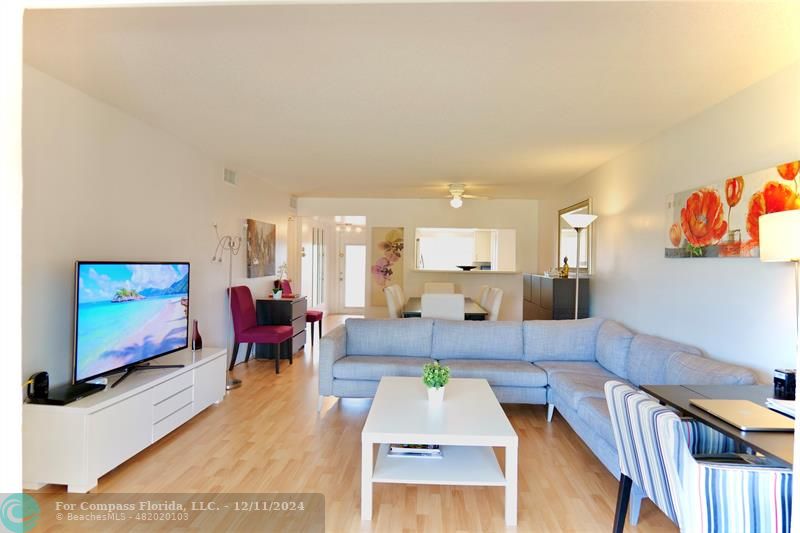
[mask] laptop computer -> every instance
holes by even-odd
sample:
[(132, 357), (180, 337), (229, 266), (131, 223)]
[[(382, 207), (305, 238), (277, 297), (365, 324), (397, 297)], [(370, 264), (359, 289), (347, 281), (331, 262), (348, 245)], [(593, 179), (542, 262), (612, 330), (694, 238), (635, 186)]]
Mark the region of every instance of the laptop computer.
[(748, 400), (706, 399), (690, 399), (691, 404), (732, 425), (744, 431), (794, 431), (794, 420)]

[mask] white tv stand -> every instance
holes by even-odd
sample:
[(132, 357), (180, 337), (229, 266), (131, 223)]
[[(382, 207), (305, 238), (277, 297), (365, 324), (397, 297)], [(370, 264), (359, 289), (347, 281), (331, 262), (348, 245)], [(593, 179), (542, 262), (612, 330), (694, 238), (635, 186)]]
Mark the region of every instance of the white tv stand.
[(180, 426), (209, 406), (220, 402), (225, 394), (227, 358), (224, 348), (205, 348), (195, 352), (183, 350), (158, 359), (154, 364), (184, 364), (183, 368), (148, 370), (134, 373), (117, 387), (104, 390), (64, 406), (25, 403), (23, 407), (23, 488), (36, 489), (50, 483), (67, 485), (68, 492), (86, 493), (96, 486), (99, 478)]

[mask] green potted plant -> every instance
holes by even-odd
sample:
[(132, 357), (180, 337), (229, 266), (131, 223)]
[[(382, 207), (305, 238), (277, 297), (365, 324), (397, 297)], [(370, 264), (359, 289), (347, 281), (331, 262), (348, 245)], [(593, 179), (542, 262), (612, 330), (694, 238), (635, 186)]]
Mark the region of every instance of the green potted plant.
[(423, 365), (422, 380), (427, 388), (429, 403), (438, 404), (443, 401), (444, 389), (449, 380), (450, 374), (450, 369), (446, 366), (442, 366), (436, 361)]
[(274, 299), (280, 299), (282, 296), (282, 290), (280, 285), (279, 282), (276, 282), (275, 285), (272, 290)]

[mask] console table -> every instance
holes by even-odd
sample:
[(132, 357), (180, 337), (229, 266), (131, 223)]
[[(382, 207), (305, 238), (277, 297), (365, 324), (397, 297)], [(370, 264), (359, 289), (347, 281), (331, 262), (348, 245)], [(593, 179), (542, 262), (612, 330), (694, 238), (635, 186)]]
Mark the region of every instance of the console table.
[(133, 373), (117, 387), (110, 388), (63, 406), (25, 403), (23, 407), (23, 488), (35, 490), (49, 483), (66, 485), (69, 492), (86, 493), (96, 486), (99, 478), (171, 432), (213, 404), (219, 403), (224, 397), (226, 384), (227, 350), (223, 348), (206, 348), (196, 351), (182, 350), (158, 359), (158, 364), (184, 364), (182, 368), (145, 370)]
[(794, 436), (793, 432), (744, 431), (691, 404), (691, 399), (700, 399), (704, 398), (749, 400), (759, 405), (764, 405), (766, 398), (774, 396), (773, 385), (640, 385), (641, 389), (665, 404), (678, 409), (683, 415), (695, 418), (750, 448), (779, 461), (791, 468), (793, 461), (793, 450)]
[[(575, 278), (555, 278), (533, 274), (523, 274), (523, 320), (552, 320), (575, 319)], [(589, 317), (590, 293), (591, 278), (581, 277), (580, 284), (579, 318), (585, 318)]]
[[(289, 298), (274, 298), (256, 299), (256, 305), (257, 321), (258, 325), (288, 325), (293, 327), (293, 335), (292, 340), (281, 343), (278, 356), (282, 358), (286, 358), (303, 348), (306, 340), (306, 320), (307, 300), (305, 296), (298, 296)], [(257, 344), (255, 350), (256, 358), (263, 359), (275, 359), (277, 347), (273, 345), (267, 345)]]

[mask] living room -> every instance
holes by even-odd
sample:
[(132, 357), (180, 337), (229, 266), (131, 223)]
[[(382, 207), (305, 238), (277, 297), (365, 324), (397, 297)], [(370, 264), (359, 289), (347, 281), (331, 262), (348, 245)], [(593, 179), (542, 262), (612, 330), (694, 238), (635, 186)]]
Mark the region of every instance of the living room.
[[(40, 523), (50, 527), (58, 502), (112, 502), (115, 493), (158, 499), (160, 495), (302, 495), (318, 512), (305, 522), (263, 521), (268, 530), (378, 531), (603, 531), (618, 527), (625, 478), (632, 478), (625, 528), (633, 531), (696, 530), (686, 507), (672, 514), (625, 470), (625, 446), (615, 441), (604, 385), (613, 380), (639, 388), (681, 411), (662, 388), (688, 385), (770, 388), (777, 369), (797, 368), (796, 284), (791, 256), (758, 245), (758, 217), (796, 210), (800, 129), (800, 5), (783, 2), (548, 2), (356, 3), (174, 2), (168, 8), (149, 1), (4, 4), (2, 68), (11, 75), (0, 96), (5, 114), (1, 210), (11, 260), (4, 263), (3, 333), (13, 355), (3, 362), (3, 412), (12, 436), (3, 446), (0, 490), (38, 501)], [(78, 298), (85, 288), (75, 261), (87, 266), (161, 264), (187, 275), (182, 351), (152, 361), (154, 365), (187, 355), (184, 368), (138, 372), (114, 390), (115, 372), (77, 370)], [(465, 412), (497, 421), (496, 441), (467, 441), (477, 448), (494, 447), (490, 474), (459, 480), (383, 479), (380, 420), (416, 413), (388, 378), (420, 381), (424, 362), (450, 368), (442, 408), (455, 403), (464, 382), (489, 383), (465, 394)], [(72, 446), (35, 432), (28, 411), (41, 415), (36, 431), (58, 433), (63, 413), (106, 409), (112, 395), (187, 372), (193, 376), (192, 416), (150, 432), (147, 442), (112, 457), (109, 445), (87, 444), (103, 456), (104, 467), (72, 482), (59, 472)], [(247, 288), (260, 317), (284, 279), (305, 307), (302, 332), (295, 327), (285, 361), (261, 341), (238, 338), (231, 286)], [(105, 390), (63, 406), (22, 404), (19, 386), (46, 371), (52, 388), (109, 378)], [(532, 287), (567, 282), (567, 318), (573, 318), (576, 269), (579, 276), (580, 322), (531, 320)], [(758, 457), (779, 461), (766, 470), (791, 484), (791, 432), (772, 448), (763, 433), (726, 431), (721, 431)], [(463, 232), (492, 234), (485, 262), (472, 247), (445, 269), (438, 265), (431, 234), (455, 243)], [(455, 324), (426, 316), (424, 301), (430, 283), (448, 283), (464, 308)], [(250, 222), (268, 230), (270, 268), (251, 259)], [(750, 530), (789, 530), (789, 489), (774, 504), (785, 519), (750, 523)], [(578, 233), (560, 217), (575, 206), (596, 217)], [(391, 233), (403, 252), (375, 272)], [(400, 318), (390, 321), (388, 286), (401, 287)], [(191, 356), (195, 320), (209, 358)], [(484, 286), (500, 291), (495, 314), (484, 303)], [(202, 512), (192, 519), (200, 530), (222, 526)], [(465, 450), (463, 435), (443, 435), (441, 444)], [(116, 414), (103, 431), (127, 436)], [(565, 373), (592, 365), (582, 381)], [(188, 395), (182, 387), (153, 405)], [(721, 488), (709, 500), (725, 510)], [(565, 255), (572, 278), (559, 279)], [(501, 235), (510, 236), (509, 254), (502, 255)], [(755, 490), (751, 509), (764, 509)]]

